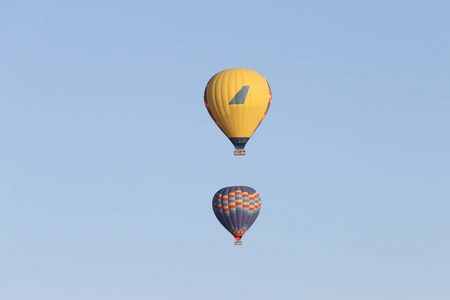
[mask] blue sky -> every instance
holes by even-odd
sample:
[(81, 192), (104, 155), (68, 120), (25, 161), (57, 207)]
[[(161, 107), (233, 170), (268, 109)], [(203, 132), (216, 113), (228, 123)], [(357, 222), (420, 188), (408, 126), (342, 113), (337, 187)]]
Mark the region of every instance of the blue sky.
[[(450, 299), (449, 183), (450, 179), (450, 95), (448, 82), (450, 66), (450, 4), (446, 1), (221, 1), (76, 1), (5, 1), (0, 6), (0, 295), (1, 299), (111, 299), (343, 299), (347, 300)], [(233, 146), (211, 120), (203, 104), (203, 89), (212, 75), (233, 66), (253, 69), (265, 76), (272, 88), (273, 102), (266, 118), (248, 144), (246, 157), (233, 157)], [(228, 185), (247, 185), (256, 189), (262, 197), (261, 215), (243, 239), (243, 246), (234, 247), (232, 236), (216, 221), (210, 203), (216, 191)]]

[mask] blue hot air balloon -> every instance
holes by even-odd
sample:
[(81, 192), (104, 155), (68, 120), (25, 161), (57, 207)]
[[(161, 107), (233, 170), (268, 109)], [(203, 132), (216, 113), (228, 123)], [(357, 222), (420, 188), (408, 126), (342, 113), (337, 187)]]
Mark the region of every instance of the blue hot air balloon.
[(258, 216), (261, 209), (261, 198), (257, 191), (250, 187), (244, 186), (231, 186), (220, 189), (214, 196), (212, 203), (214, 213), (219, 221), (236, 239), (235, 245), (242, 245), (241, 238), (252, 225)]

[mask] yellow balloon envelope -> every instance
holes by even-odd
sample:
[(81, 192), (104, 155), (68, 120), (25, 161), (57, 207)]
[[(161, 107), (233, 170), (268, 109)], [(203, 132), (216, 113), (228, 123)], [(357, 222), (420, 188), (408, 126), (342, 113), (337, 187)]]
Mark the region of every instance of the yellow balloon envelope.
[(230, 140), (235, 147), (235, 155), (245, 155), (244, 147), (259, 125), (264, 118), (270, 106), (272, 97), (270, 88), (268, 82), (262, 75), (255, 71), (249, 69), (239, 68), (233, 68), (219, 72), (211, 78), (206, 87), (204, 97), (205, 105), (210, 115), (217, 125)]

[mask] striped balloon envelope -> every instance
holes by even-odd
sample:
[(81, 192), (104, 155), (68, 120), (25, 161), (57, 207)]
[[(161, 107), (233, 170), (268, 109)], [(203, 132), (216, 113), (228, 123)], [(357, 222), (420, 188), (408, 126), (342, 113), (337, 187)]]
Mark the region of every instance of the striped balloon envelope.
[(211, 117), (216, 124), (229, 139), (235, 147), (234, 155), (245, 155), (244, 147), (265, 117), (270, 106), (272, 98), (271, 91), (268, 82), (262, 75), (255, 71), (243, 68), (233, 68), (219, 72), (210, 79), (205, 89), (204, 98), (205, 105)]
[(257, 191), (250, 187), (244, 186), (231, 186), (220, 189), (214, 196), (212, 202), (213, 211), (219, 221), (236, 239), (235, 245), (242, 245), (241, 238), (245, 234), (255, 221), (258, 216), (261, 209), (261, 198)]

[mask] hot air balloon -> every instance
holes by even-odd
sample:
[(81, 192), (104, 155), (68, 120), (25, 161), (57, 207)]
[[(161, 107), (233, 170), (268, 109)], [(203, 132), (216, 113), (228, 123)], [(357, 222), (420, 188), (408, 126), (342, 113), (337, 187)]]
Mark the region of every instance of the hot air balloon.
[(232, 68), (220, 72), (213, 76), (208, 83), (205, 90), (204, 97), (205, 105), (211, 117), (224, 134), (228, 137), (235, 147), (234, 155), (245, 155), (244, 147), (264, 118), (271, 104), (272, 97), (270, 87), (267, 81), (262, 75), (255, 71), (243, 68)]
[(220, 189), (214, 196), (212, 203), (214, 213), (219, 221), (235, 238), (235, 245), (242, 245), (241, 239), (244, 234), (252, 225), (258, 216), (261, 209), (261, 199), (259, 194), (253, 188), (245, 186), (231, 186)]

